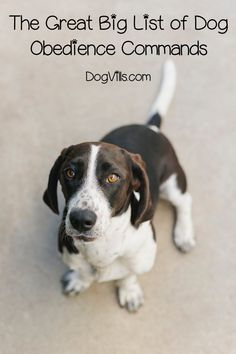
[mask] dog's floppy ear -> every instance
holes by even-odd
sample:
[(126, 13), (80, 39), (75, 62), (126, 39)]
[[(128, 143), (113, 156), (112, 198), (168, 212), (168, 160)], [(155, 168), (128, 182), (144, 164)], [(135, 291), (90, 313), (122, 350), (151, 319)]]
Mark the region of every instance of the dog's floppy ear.
[(131, 200), (131, 221), (134, 226), (137, 227), (139, 226), (141, 222), (146, 221), (152, 218), (153, 214), (152, 203), (150, 194), (149, 181), (146, 171), (145, 164), (140, 155), (138, 154), (129, 154), (131, 158), (132, 162), (132, 186), (133, 190), (139, 193), (139, 201), (133, 196)]
[(43, 199), (45, 203), (49, 206), (54, 213), (59, 214), (58, 204), (57, 191), (57, 187), (59, 176), (61, 166), (66, 157), (71, 150), (72, 150), (73, 146), (70, 146), (70, 147), (63, 149), (61, 153), (57, 159), (56, 160), (50, 172), (48, 181), (48, 185), (46, 191), (44, 192)]

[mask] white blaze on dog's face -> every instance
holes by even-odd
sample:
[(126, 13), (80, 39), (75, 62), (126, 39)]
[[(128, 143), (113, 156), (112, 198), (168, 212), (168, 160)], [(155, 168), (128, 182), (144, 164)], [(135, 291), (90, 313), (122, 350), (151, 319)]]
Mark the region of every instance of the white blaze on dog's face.
[[(44, 198), (45, 202), (56, 212), (58, 212), (56, 189), (57, 180), (59, 179), (61, 183), (66, 202), (66, 207), (64, 216), (65, 220), (66, 234), (76, 239), (84, 241), (92, 241), (100, 237), (102, 237), (111, 224), (113, 218), (125, 212), (131, 203), (131, 221), (133, 225), (138, 226), (141, 222), (146, 220), (150, 217), (151, 207), (149, 187), (148, 180), (143, 161), (139, 155), (130, 154), (125, 150), (115, 145), (104, 143), (83, 143), (63, 150), (61, 154), (55, 163), (50, 173), (48, 187), (45, 193)], [(134, 196), (134, 191), (140, 192), (140, 200), (137, 200)]]
[[(88, 241), (98, 237), (100, 235), (102, 235), (110, 223), (111, 213), (111, 208), (106, 197), (100, 188), (96, 174), (98, 152), (99, 152), (100, 145), (91, 145), (90, 153), (88, 156), (88, 162), (87, 169), (84, 176), (82, 185), (69, 200), (67, 206), (67, 214), (65, 222), (66, 224), (66, 233), (70, 236)], [(76, 222), (76, 214), (79, 220), (79, 210), (88, 211), (87, 219), (88, 228), (86, 231), (86, 221), (84, 227)], [(75, 214), (73, 221), (73, 210)], [(84, 217), (86, 220), (86, 211)], [(81, 218), (83, 220), (83, 212)], [(93, 221), (89, 221), (93, 217)], [(94, 221), (96, 224), (92, 225)], [(91, 224), (92, 228), (89, 229)], [(78, 227), (76, 229), (76, 223)]]

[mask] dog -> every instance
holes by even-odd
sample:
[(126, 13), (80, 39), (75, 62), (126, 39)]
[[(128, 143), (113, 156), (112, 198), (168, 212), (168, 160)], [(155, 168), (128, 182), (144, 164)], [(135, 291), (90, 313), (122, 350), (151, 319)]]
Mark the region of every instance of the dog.
[(172, 203), (176, 211), (176, 220), (174, 228), (174, 242), (178, 249), (184, 252), (191, 250), (195, 245), (191, 213), (192, 198), (187, 189), (187, 182), (185, 174), (170, 142), (160, 131), (161, 121), (166, 114), (174, 92), (176, 81), (176, 71), (173, 61), (167, 61), (164, 65), (162, 78), (159, 93), (152, 107), (147, 125), (134, 124), (120, 127), (110, 132), (98, 142), (87, 142), (65, 148), (56, 160), (49, 174), (48, 185), (43, 197), (44, 202), (58, 215), (57, 185), (59, 180), (65, 199), (65, 206), (61, 223), (59, 228), (58, 247), (63, 260), (69, 269), (62, 278), (62, 286), (65, 294), (70, 295), (81, 293), (90, 287), (93, 282), (116, 281), (119, 305), (131, 312), (137, 311), (144, 302), (144, 297), (142, 289), (138, 281), (138, 276), (151, 270), (155, 260), (157, 245), (152, 219), (157, 205), (158, 199), (162, 198)]

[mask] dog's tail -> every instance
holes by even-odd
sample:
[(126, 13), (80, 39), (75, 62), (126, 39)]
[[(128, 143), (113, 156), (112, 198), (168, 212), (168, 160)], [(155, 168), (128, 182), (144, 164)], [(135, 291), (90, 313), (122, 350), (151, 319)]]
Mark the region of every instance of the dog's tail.
[(160, 128), (162, 119), (166, 114), (174, 94), (176, 83), (176, 70), (174, 62), (170, 59), (168, 59), (163, 66), (161, 83), (157, 97), (154, 102), (152, 106), (149, 114), (148, 125), (156, 132)]

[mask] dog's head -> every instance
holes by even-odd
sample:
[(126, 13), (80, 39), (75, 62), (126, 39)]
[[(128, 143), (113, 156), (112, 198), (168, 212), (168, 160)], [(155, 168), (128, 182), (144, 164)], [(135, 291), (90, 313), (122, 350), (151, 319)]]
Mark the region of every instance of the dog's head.
[[(43, 198), (45, 202), (54, 212), (58, 214), (57, 185), (58, 179), (61, 184), (66, 203), (66, 215), (65, 219), (66, 233), (76, 239), (87, 241), (91, 241), (101, 236), (109, 226), (113, 218), (127, 211), (128, 208), (131, 204), (131, 223), (136, 227), (152, 217), (152, 209), (148, 179), (144, 163), (140, 155), (132, 154), (125, 150), (115, 145), (104, 143), (82, 143), (82, 144), (71, 146), (63, 150), (55, 162), (50, 172), (49, 176), (48, 185)], [(138, 192), (139, 196), (135, 197), (134, 192)]]

